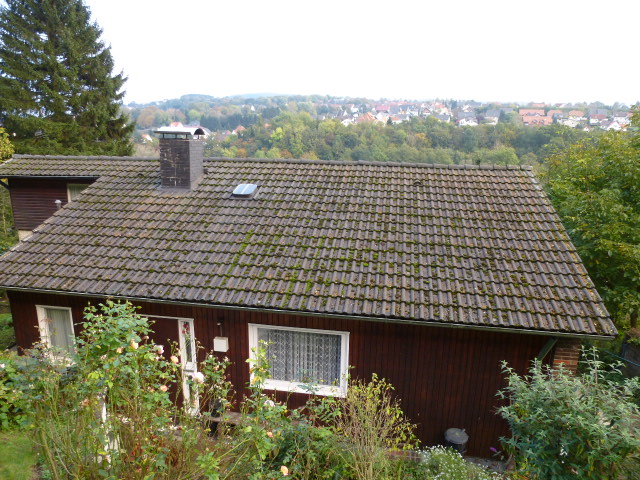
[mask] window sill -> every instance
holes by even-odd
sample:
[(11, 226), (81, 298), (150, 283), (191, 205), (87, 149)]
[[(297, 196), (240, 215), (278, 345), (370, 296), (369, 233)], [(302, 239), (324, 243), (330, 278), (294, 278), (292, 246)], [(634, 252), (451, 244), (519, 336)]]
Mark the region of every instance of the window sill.
[(299, 393), (311, 395), (332, 396), (342, 397), (346, 396), (346, 388), (342, 386), (324, 385), (312, 385), (296, 382), (281, 381), (269, 379), (265, 382), (263, 389), (268, 390), (281, 391), (289, 393)]

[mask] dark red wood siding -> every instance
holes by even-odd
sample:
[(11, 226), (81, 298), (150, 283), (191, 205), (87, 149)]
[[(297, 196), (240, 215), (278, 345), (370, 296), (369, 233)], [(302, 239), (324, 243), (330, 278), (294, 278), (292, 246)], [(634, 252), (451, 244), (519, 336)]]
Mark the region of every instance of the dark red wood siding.
[(67, 188), (68, 183), (81, 184), (88, 184), (92, 182), (86, 179), (73, 179), (65, 178), (57, 179), (31, 177), (27, 178), (9, 178), (10, 193), (16, 230), (33, 230), (56, 212), (55, 200), (60, 200), (62, 207), (68, 203)]
[[(217, 335), (229, 337), (229, 351), (226, 355), (234, 362), (230, 370), (231, 379), (239, 392), (249, 379), (248, 365), (245, 361), (249, 354), (248, 323), (254, 323), (350, 332), (349, 359), (353, 376), (368, 379), (373, 372), (387, 379), (394, 385), (407, 416), (418, 425), (417, 434), (426, 445), (442, 443), (444, 430), (451, 427), (464, 428), (470, 436), (469, 454), (486, 457), (491, 455), (489, 448), (498, 446), (498, 437), (508, 434), (507, 425), (494, 414), (497, 406), (496, 392), (504, 386), (500, 365), (504, 359), (521, 374), (539, 352), (549, 338), (544, 336), (419, 325), (383, 323), (368, 321), (267, 313), (164, 304), (138, 303), (143, 314), (193, 318), (197, 340), (209, 351), (213, 346), (213, 338)], [(78, 297), (9, 292), (16, 325), (16, 336), (20, 346), (27, 347), (38, 338), (35, 304), (72, 307), (75, 323), (82, 319), (82, 311), (90, 299)], [(288, 399), (293, 408), (304, 403), (305, 395), (279, 393), (279, 399)], [(158, 343), (164, 343), (172, 332), (163, 330), (156, 335)], [(100, 300), (92, 299), (94, 305)]]

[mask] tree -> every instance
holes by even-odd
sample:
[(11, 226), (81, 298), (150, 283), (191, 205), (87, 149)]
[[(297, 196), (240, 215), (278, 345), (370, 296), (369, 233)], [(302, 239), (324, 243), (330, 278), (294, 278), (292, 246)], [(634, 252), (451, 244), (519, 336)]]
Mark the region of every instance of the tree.
[[(637, 130), (636, 131), (610, 133), (592, 142), (576, 144), (560, 154), (551, 157), (546, 177), (547, 189), (556, 208), (596, 286), (618, 326), (623, 329), (637, 325), (640, 308), (640, 134)], [(634, 124), (640, 121), (636, 113)]]
[(0, 127), (0, 163), (5, 160), (11, 157), (14, 152), (14, 148), (6, 131), (4, 128)]
[(81, 0), (7, 0), (6, 5), (0, 8), (0, 117), (11, 134), (18, 153), (77, 154), (97, 154), (128, 155), (132, 153), (131, 133), (134, 127), (120, 110), (123, 93), (121, 89), (126, 79), (122, 73), (112, 76), (113, 62), (110, 51), (100, 40), (101, 30), (95, 23), (91, 23), (89, 10)]
[(621, 376), (617, 366), (607, 372), (594, 349), (584, 353), (586, 368), (583, 374), (576, 376), (566, 370), (549, 368), (536, 361), (528, 376), (520, 376), (511, 368), (504, 364), (503, 368), (509, 385), (497, 395), (501, 398), (509, 400), (509, 404), (499, 408), (498, 412), (509, 424), (513, 437), (501, 439), (507, 450), (514, 455), (519, 472), (532, 480), (609, 479), (626, 478), (625, 473), (637, 472), (640, 447), (640, 438), (637, 434), (637, 426), (640, 410), (633, 400), (640, 387), (639, 378), (614, 381)]
[[(5, 252), (17, 242), (17, 236), (13, 227), (13, 217), (9, 195), (8, 191), (0, 185), (0, 255)], [(12, 156), (14, 152), (14, 148), (9, 138), (4, 129), (0, 127), (0, 163)]]

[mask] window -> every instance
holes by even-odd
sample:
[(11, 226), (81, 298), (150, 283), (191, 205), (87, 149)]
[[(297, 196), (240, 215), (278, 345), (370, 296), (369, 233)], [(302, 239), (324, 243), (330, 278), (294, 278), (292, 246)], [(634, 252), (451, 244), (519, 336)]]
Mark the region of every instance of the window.
[(349, 332), (344, 332), (317, 330), (249, 324), (249, 343), (251, 349), (256, 348), (262, 342), (268, 343), (267, 354), (271, 368), (271, 377), (265, 384), (265, 388), (293, 392), (309, 392), (302, 386), (311, 385), (315, 393), (323, 395), (344, 395), (346, 391), (346, 376), (348, 372), (348, 354)]
[(68, 202), (71, 202), (75, 200), (81, 193), (81, 192), (89, 186), (88, 184), (78, 184), (68, 183), (67, 186)]
[(72, 317), (70, 308), (46, 306), (36, 306), (38, 318), (41, 341), (46, 345), (54, 350), (54, 356), (67, 357), (75, 352), (75, 341)]
[(257, 192), (258, 185), (254, 184), (239, 184), (233, 191), (231, 197), (234, 198), (241, 198), (245, 199), (250, 198), (254, 198)]

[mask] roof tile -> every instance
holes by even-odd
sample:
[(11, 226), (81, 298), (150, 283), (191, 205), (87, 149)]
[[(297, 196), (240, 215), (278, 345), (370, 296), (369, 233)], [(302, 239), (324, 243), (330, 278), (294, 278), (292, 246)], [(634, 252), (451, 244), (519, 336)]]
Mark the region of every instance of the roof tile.
[[(552, 207), (529, 168), (443, 166), (354, 162), (287, 161), (207, 159), (205, 179), (192, 192), (166, 194), (159, 189), (158, 160), (105, 157), (18, 157), (0, 166), (0, 176), (97, 177), (89, 194), (62, 208), (27, 240), (0, 259), (0, 285), (6, 287), (134, 297), (420, 321), (497, 326), (578, 334), (613, 335), (616, 330)], [(231, 200), (228, 195), (237, 184), (249, 181), (260, 185), (260, 195), (252, 200)]]

